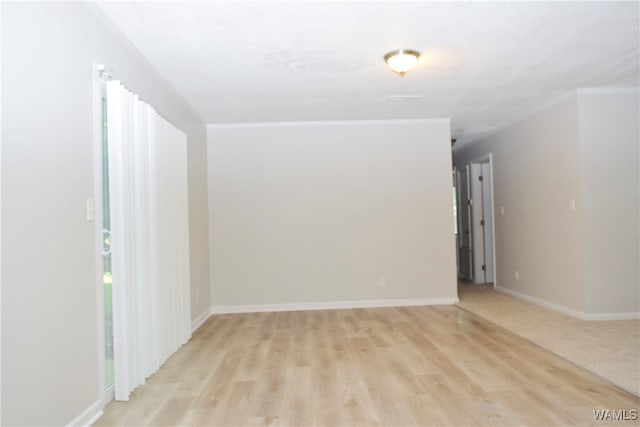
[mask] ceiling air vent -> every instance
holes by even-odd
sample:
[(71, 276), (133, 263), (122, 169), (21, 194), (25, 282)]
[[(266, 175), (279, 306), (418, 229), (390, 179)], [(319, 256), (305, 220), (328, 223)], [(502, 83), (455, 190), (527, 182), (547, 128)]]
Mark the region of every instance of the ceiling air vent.
[(387, 101), (390, 102), (396, 103), (397, 102), (417, 102), (422, 100), (423, 96), (424, 95), (389, 95), (391, 96), (387, 96)]

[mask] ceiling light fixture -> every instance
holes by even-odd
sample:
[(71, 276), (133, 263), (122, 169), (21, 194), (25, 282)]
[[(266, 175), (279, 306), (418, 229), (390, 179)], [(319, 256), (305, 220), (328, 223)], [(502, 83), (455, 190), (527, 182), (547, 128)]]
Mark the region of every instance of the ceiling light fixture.
[(402, 77), (415, 66), (420, 55), (417, 51), (409, 49), (399, 49), (387, 53), (383, 58), (392, 71), (396, 72)]

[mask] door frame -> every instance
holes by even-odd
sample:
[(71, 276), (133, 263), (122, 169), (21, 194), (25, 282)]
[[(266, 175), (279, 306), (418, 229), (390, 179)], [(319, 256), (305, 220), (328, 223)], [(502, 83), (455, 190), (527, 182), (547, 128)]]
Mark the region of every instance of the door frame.
[(93, 163), (94, 176), (93, 189), (93, 199), (87, 199), (87, 210), (89, 210), (89, 202), (93, 211), (94, 232), (95, 240), (95, 270), (98, 338), (98, 342), (99, 394), (103, 407), (114, 399), (114, 385), (106, 387), (105, 376), (106, 372), (105, 361), (105, 350), (106, 346), (105, 337), (104, 287), (103, 236), (103, 206), (102, 202), (103, 194), (103, 173), (102, 169), (103, 161), (103, 121), (102, 98), (106, 96), (106, 83), (103, 76), (104, 66), (93, 62), (92, 66), (93, 78)]

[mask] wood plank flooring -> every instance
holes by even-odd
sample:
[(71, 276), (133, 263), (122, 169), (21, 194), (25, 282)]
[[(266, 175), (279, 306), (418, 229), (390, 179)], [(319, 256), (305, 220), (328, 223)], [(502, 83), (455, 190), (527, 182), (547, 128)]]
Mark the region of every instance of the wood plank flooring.
[(151, 425), (158, 426), (237, 426), (260, 425), (300, 426), (360, 426), (497, 425), (639, 425), (637, 421), (602, 422), (594, 419), (593, 409), (640, 410), (640, 398), (617, 388), (610, 383), (479, 317), (456, 306), (436, 306), (216, 315), (211, 317), (177, 353), (126, 402), (112, 402), (95, 426)]

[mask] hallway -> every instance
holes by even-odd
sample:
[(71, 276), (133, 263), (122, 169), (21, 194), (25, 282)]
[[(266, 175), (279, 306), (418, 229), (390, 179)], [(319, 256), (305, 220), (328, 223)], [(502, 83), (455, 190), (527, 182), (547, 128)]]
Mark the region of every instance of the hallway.
[(516, 298), (496, 291), (489, 285), (479, 285), (461, 281), (458, 286), (459, 292), (459, 306), (524, 338), (610, 381), (628, 391), (640, 396), (640, 320), (590, 321), (581, 320)]

